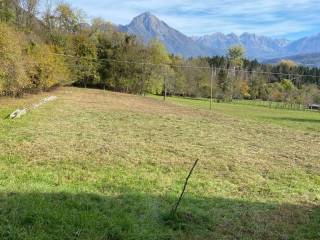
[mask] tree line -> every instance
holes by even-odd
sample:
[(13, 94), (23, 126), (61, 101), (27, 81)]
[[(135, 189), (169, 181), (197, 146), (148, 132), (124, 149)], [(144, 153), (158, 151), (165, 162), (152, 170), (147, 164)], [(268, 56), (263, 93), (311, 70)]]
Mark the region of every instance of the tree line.
[[(276, 65), (268, 65), (245, 59), (245, 50), (240, 46), (231, 47), (227, 56), (203, 57), (186, 59), (168, 53), (166, 49), (159, 41), (155, 40), (146, 45), (138, 37), (119, 32), (116, 26), (99, 18), (95, 18), (89, 23), (85, 22), (86, 17), (83, 11), (74, 8), (69, 4), (64, 2), (54, 5), (47, 1), (43, 12), (39, 13), (39, 0), (0, 0), (0, 95), (20, 96), (27, 92), (44, 91), (56, 86), (72, 84), (83, 87), (95, 87), (136, 94), (161, 94), (165, 91), (169, 94), (174, 95), (206, 98), (212, 96), (221, 101), (231, 101), (235, 99), (257, 99), (302, 104), (314, 102), (320, 102), (319, 96), (320, 76), (320, 70), (316, 68), (310, 68), (297, 65), (290, 61), (284, 61)], [(214, 78), (211, 86), (211, 77)]]

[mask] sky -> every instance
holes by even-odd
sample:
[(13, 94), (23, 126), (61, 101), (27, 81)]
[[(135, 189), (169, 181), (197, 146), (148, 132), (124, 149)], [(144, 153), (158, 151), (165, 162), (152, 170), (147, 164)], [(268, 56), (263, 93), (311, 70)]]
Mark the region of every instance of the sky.
[(87, 15), (89, 19), (95, 17), (101, 17), (116, 24), (126, 25), (136, 16), (144, 12), (148, 11), (155, 15), (172, 27), (189, 36), (197, 36), (211, 34), (215, 32), (230, 33), (240, 34), (244, 32), (254, 33), (275, 38), (284, 38), (292, 40), (307, 36), (314, 35), (320, 32), (320, 0), (64, 0), (74, 7), (82, 9)]

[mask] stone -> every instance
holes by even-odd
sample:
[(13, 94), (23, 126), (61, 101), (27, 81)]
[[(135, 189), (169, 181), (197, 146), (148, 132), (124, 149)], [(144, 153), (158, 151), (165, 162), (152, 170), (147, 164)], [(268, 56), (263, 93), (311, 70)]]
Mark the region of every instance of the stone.
[[(14, 119), (19, 118), (27, 113), (28, 109), (26, 108), (22, 109), (18, 109), (12, 113), (11, 113), (9, 117), (10, 119)], [(51, 96), (43, 99), (38, 103), (32, 105), (32, 109), (35, 109), (48, 102), (56, 100), (58, 98), (55, 96)]]
[(27, 109), (23, 108), (25, 109), (18, 109), (12, 113), (10, 115), (10, 119), (14, 119), (19, 118), (26, 114), (27, 113)]

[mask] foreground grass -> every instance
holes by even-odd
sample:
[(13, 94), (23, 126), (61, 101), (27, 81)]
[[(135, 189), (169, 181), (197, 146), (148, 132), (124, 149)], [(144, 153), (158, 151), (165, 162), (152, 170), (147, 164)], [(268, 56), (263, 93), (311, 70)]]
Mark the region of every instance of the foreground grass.
[[(320, 152), (320, 134), (315, 131), (301, 131), (304, 127), (295, 128), (290, 121), (283, 126), (237, 115), (215, 108), (214, 112), (177, 105), (147, 98), (94, 90), (66, 88), (54, 93), (59, 99), (33, 111), (20, 120), (11, 121), (4, 117), (17, 107), (34, 102), (43, 97), (39, 95), (20, 100), (0, 100), (0, 239), (320, 239)], [(176, 219), (169, 218), (168, 214), (178, 195), (188, 171), (195, 159), (200, 160), (188, 187), (188, 191)]]

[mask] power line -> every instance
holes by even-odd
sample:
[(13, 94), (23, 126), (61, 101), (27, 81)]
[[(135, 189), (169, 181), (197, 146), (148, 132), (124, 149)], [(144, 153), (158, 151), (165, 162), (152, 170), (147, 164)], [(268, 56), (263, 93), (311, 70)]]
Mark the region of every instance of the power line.
[[(123, 60), (109, 59), (105, 58), (97, 59), (89, 57), (84, 57), (65, 54), (54, 53), (50, 53), (50, 55), (62, 56), (65, 57), (83, 59), (95, 61), (122, 63), (132, 64), (145, 65), (164, 67), (174, 67), (181, 68), (202, 69), (207, 69), (211, 71), (212, 67), (209, 66), (205, 67), (188, 65), (178, 65), (166, 63), (157, 63), (145, 62), (135, 61)], [(253, 74), (257, 74), (278, 75), (289, 75), (292, 77), (305, 77), (320, 78), (320, 76), (315, 75), (301, 74), (284, 73), (274, 72), (261, 71), (237, 69), (232, 68), (214, 67), (212, 68), (216, 69), (217, 70), (239, 72)]]
[[(160, 63), (142, 62), (138, 61), (120, 60), (105, 58), (98, 59), (89, 57), (77, 56), (67, 54), (55, 53), (47, 53), (47, 55), (50, 55), (66, 57), (71, 58), (84, 59), (94, 61), (109, 62), (122, 63), (133, 64), (146, 65), (164, 67), (190, 68), (193, 69), (205, 69), (210, 70), (213, 68), (217, 70), (218, 71), (226, 71), (239, 72), (253, 74), (261, 74), (272, 75), (276, 75), (280, 76), (285, 75), (293, 77), (309, 77), (313, 78), (320, 79), (320, 76), (307, 74), (301, 74), (285, 73), (273, 72), (249, 70), (230, 68), (218, 67), (206, 66), (200, 67), (202, 66), (182, 65), (178, 65), (166, 63)], [(38, 61), (29, 61), (35, 63)]]

